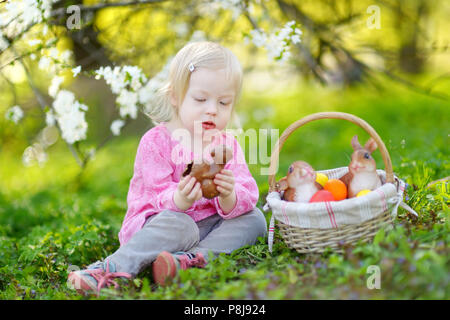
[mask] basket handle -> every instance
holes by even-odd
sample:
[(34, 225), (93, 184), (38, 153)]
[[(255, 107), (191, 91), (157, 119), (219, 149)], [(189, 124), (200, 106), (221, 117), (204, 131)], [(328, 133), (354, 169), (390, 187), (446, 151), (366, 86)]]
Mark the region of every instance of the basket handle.
[(357, 125), (366, 131), (376, 142), (381, 153), (385, 167), (386, 175), (386, 182), (390, 183), (394, 183), (394, 178), (391, 160), (385, 145), (377, 133), (367, 122), (356, 116), (351, 114), (339, 112), (322, 112), (309, 115), (293, 123), (287, 128), (284, 131), (275, 145), (275, 149), (271, 156), (268, 179), (269, 185), (269, 192), (277, 191), (277, 184), (275, 178), (276, 168), (278, 168), (279, 154), (284, 143), (289, 136), (298, 128), (312, 121), (323, 119), (340, 119), (349, 121)]

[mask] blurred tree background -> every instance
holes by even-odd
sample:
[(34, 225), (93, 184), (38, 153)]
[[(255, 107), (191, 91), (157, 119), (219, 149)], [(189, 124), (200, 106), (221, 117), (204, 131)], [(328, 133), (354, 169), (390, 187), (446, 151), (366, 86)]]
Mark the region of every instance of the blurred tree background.
[[(2, 151), (23, 151), (44, 128), (45, 106), (51, 106), (52, 98), (47, 93), (55, 72), (38, 67), (41, 58), (48, 55), (48, 48), (55, 46), (61, 53), (69, 49), (72, 54), (60, 71), (64, 76), (64, 86), (74, 92), (76, 97), (88, 104), (87, 121), (89, 125), (87, 139), (77, 149), (80, 158), (86, 157), (88, 149), (104, 143), (111, 136), (110, 124), (119, 114), (110, 91), (103, 83), (88, 74), (102, 66), (131, 65), (140, 67), (148, 78), (155, 76), (175, 53), (190, 40), (205, 39), (218, 42), (231, 48), (239, 57), (245, 70), (244, 94), (256, 91), (270, 93), (266, 88), (287, 90), (308, 91), (310, 85), (343, 90), (363, 84), (367, 90), (381, 93), (394, 82), (416, 92), (448, 102), (449, 28), (448, 16), (450, 8), (446, 1), (403, 0), (377, 1), (281, 1), (157, 1), (81, 1), (71, 0), (55, 2), (42, 23), (31, 23), (21, 32), (7, 36), (8, 22), (5, 7), (9, 1), (3, 2), (3, 41), (8, 44), (1, 53), (0, 86), (1, 114), (14, 105), (20, 105), (26, 115), (18, 128), (10, 125), (3, 116), (0, 134)], [(252, 30), (261, 29), (270, 34), (289, 21), (296, 21), (302, 31), (301, 42), (291, 44), (287, 59), (269, 59), (264, 51), (246, 38)], [(141, 134), (152, 125), (142, 114), (129, 126), (125, 128), (123, 134)], [(72, 12), (66, 8), (76, 5), (82, 21), (72, 29), (67, 28)], [(74, 79), (66, 66), (81, 66), (82, 74)], [(242, 107), (241, 112), (243, 120), (247, 118), (248, 108)], [(41, 40), (41, 44), (31, 46), (30, 41)], [(303, 106), (298, 106), (300, 117)]]

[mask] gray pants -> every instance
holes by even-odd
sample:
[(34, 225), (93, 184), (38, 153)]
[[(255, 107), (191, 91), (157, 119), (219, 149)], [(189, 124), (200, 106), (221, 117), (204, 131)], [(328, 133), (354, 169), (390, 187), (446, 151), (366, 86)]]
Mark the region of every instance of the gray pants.
[(263, 214), (256, 206), (255, 209), (235, 218), (226, 220), (217, 214), (211, 216), (196, 223), (192, 218), (183, 212), (165, 210), (148, 218), (141, 230), (135, 233), (128, 242), (107, 258), (115, 264), (118, 272), (127, 272), (134, 277), (152, 263), (160, 252), (165, 251), (173, 253), (181, 251), (193, 253), (201, 252), (207, 260), (210, 251), (216, 256), (221, 253), (227, 254), (248, 244), (255, 244), (258, 237), (265, 237), (267, 232), (267, 224)]

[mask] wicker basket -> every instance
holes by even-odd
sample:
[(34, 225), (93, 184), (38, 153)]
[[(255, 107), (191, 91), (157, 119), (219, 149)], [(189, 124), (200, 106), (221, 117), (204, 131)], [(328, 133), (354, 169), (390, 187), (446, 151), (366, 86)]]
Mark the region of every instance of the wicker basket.
[[(269, 231), (269, 250), (272, 251), (273, 234), (276, 221), (283, 239), (288, 246), (300, 253), (322, 253), (328, 248), (339, 251), (346, 245), (359, 241), (370, 242), (380, 228), (390, 228), (394, 217), (403, 198), (405, 183), (394, 176), (390, 157), (385, 145), (374, 129), (363, 120), (351, 114), (336, 112), (323, 112), (309, 115), (291, 124), (282, 134), (276, 145), (271, 157), (269, 172), (269, 193), (264, 210), (272, 209), (272, 216)], [(336, 202), (316, 203), (298, 203), (281, 200), (280, 192), (275, 177), (278, 166), (279, 154), (285, 141), (295, 130), (308, 123), (320, 119), (340, 119), (349, 121), (361, 127), (375, 140), (381, 153), (386, 170), (377, 170), (384, 183), (377, 191), (363, 197), (348, 199)], [(334, 224), (331, 218), (331, 225), (320, 223), (320, 227), (301, 227), (297, 225), (308, 224), (301, 220), (313, 212), (312, 208), (316, 210), (328, 210), (328, 214), (333, 213)], [(293, 219), (287, 219), (284, 210), (288, 206), (295, 209), (299, 222), (290, 224)], [(358, 223), (336, 223), (336, 221), (356, 221), (355, 213), (362, 212), (365, 220)], [(340, 172), (340, 177), (348, 167), (333, 169), (320, 172)], [(277, 204), (281, 204), (281, 208), (269, 205), (269, 200), (273, 200), (275, 195)], [(339, 212), (339, 206), (350, 209), (347, 211)], [(331, 206), (336, 207), (336, 217), (332, 211)], [(379, 201), (385, 201), (385, 206), (379, 206)], [(364, 210), (370, 210), (371, 217)], [(350, 218), (345, 217), (346, 214), (352, 214)], [(377, 210), (370, 209), (371, 206), (375, 206)], [(383, 191), (378, 190), (383, 187)]]

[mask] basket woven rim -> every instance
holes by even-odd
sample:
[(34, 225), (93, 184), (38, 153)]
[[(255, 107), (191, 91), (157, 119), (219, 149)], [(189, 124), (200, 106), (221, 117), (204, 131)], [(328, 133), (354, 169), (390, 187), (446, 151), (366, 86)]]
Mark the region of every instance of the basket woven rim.
[(285, 129), (275, 145), (274, 151), (271, 156), (270, 163), (268, 180), (269, 184), (269, 192), (276, 191), (278, 190), (277, 183), (275, 177), (278, 168), (279, 156), (283, 145), (289, 136), (297, 129), (310, 122), (322, 119), (339, 119), (351, 122), (357, 125), (363, 129), (374, 139), (377, 144), (385, 166), (386, 178), (386, 182), (394, 183), (394, 177), (391, 159), (388, 151), (384, 143), (376, 131), (364, 120), (352, 114), (340, 112), (321, 112), (317, 113), (311, 114), (292, 123), (289, 127)]

